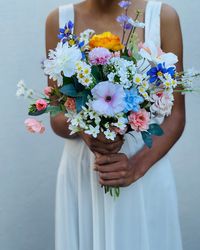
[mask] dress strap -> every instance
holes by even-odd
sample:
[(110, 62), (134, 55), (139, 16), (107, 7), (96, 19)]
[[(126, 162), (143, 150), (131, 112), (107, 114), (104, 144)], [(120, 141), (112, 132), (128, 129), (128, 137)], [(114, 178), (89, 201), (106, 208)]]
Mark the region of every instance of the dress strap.
[(161, 2), (153, 1), (149, 1), (147, 4), (145, 14), (145, 41), (151, 40), (152, 41), (159, 47), (161, 46), (161, 40), (160, 23), (160, 19), (161, 7), (162, 3)]
[(59, 27), (62, 28), (63, 28), (68, 21), (70, 21), (74, 22), (74, 8), (73, 4), (69, 4), (65, 5), (59, 6)]

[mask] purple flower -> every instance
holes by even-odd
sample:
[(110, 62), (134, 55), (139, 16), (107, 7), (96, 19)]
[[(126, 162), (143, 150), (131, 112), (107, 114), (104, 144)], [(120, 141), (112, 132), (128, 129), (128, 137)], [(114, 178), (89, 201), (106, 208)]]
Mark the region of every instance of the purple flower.
[(101, 82), (94, 87), (91, 91), (94, 99), (91, 104), (94, 111), (95, 111), (101, 115), (109, 116), (113, 117), (116, 114), (121, 112), (124, 110), (125, 106), (124, 100), (125, 94), (124, 90), (122, 86), (108, 81), (103, 81), (105, 82)]
[(126, 9), (131, 5), (131, 2), (129, 1), (120, 1), (119, 4), (120, 7)]
[(89, 52), (89, 60), (91, 64), (96, 65), (105, 65), (112, 56), (111, 52), (107, 49), (106, 48), (98, 47), (99, 48), (95, 48)]
[(129, 18), (127, 15), (123, 14), (121, 15), (116, 18), (117, 22), (122, 23), (128, 22)]

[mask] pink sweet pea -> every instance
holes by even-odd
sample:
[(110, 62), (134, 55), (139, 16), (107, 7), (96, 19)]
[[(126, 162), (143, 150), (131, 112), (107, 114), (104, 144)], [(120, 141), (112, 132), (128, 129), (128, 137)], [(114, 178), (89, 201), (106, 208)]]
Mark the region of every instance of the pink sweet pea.
[(45, 86), (44, 93), (45, 95), (49, 97), (49, 95), (50, 97), (53, 89), (53, 87), (47, 86), (46, 88)]
[(144, 131), (148, 130), (149, 126), (150, 118), (150, 114), (144, 109), (142, 109), (137, 112), (131, 112), (131, 113), (128, 117), (129, 123), (132, 129), (138, 132), (140, 131)]
[(43, 99), (38, 99), (36, 102), (36, 107), (38, 111), (42, 111), (42, 110), (46, 109), (47, 105), (48, 105), (46, 101)]
[(26, 127), (29, 132), (34, 133), (40, 133), (42, 134), (45, 130), (45, 129), (44, 125), (40, 122), (34, 119), (30, 118), (29, 118), (24, 121), (26, 122), (24, 122)]

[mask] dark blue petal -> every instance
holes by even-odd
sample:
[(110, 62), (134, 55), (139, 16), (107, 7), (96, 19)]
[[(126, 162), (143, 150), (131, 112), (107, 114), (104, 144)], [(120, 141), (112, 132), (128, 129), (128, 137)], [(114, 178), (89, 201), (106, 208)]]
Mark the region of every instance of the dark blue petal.
[(61, 28), (59, 30), (60, 33), (64, 33), (65, 31), (65, 29)]
[(73, 22), (71, 21), (69, 21), (68, 24), (68, 28), (71, 30), (74, 26)]
[(150, 77), (149, 82), (152, 83), (156, 81), (158, 77), (156, 76), (152, 76), (154, 77)]
[(79, 46), (79, 48), (83, 47), (84, 45), (84, 41), (80, 42), (78, 46)]

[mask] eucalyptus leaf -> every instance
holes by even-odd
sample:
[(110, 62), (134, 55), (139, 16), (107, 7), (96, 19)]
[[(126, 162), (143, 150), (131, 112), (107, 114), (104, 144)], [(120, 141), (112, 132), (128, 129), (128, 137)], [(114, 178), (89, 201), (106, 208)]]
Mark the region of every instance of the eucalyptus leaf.
[(153, 143), (152, 136), (149, 132), (143, 131), (141, 132), (143, 140), (147, 147), (151, 148)]
[(88, 92), (84, 91), (86, 92), (82, 92), (82, 96), (78, 97), (76, 97), (76, 111), (79, 112), (82, 110), (82, 106), (85, 106), (86, 103), (88, 98)]
[(58, 113), (62, 112), (62, 108), (61, 110), (60, 106), (48, 106), (46, 110), (46, 112), (50, 112), (50, 114), (52, 117), (57, 115)]
[(164, 132), (160, 126), (161, 125), (155, 124), (150, 124), (149, 127), (148, 132), (152, 134), (152, 135), (161, 136), (165, 133)]
[(74, 97), (80, 96), (79, 95), (79, 94), (74, 86), (74, 84), (70, 83), (72, 84), (68, 84), (61, 87), (60, 90), (61, 93), (67, 96)]

